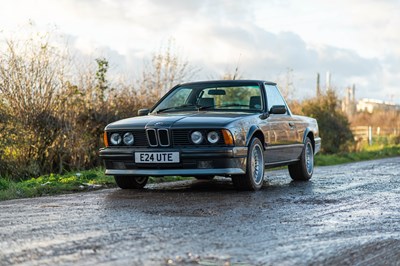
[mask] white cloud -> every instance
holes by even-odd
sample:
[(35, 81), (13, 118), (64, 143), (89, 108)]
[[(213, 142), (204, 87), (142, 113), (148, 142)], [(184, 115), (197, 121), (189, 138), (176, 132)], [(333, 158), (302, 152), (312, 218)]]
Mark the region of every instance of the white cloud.
[(57, 1), (1, 0), (0, 19), (0, 29), (6, 35), (19, 33), (29, 18), (33, 20), (39, 29), (46, 30), (51, 25), (57, 25), (60, 31), (71, 38), (70, 44), (81, 52), (81, 56), (107, 56), (114, 67), (115, 72), (132, 73), (138, 69), (145, 58), (149, 57), (172, 37), (183, 54), (191, 63), (204, 67), (197, 79), (207, 79), (211, 72), (215, 76), (235, 67), (238, 62), (245, 76), (251, 78), (263, 78), (273, 80), (290, 68), (294, 70), (296, 88), (299, 97), (312, 95), (315, 85), (315, 76), (318, 71), (324, 78), (326, 70), (333, 74), (333, 84), (338, 88), (343, 88), (356, 82), (358, 97), (390, 98), (400, 103), (399, 80), (400, 36), (397, 29), (400, 24), (400, 3), (396, 1), (385, 1), (363, 0), (347, 1), (343, 0), (331, 1), (304, 0), (266, 1), (259, 0), (249, 1), (207, 0), (203, 1), (173, 0), (169, 1), (157, 0), (61, 0)]

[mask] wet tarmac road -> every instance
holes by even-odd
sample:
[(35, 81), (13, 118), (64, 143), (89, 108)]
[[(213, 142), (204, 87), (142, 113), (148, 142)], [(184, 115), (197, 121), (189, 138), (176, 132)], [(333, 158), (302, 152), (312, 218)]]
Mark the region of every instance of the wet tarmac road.
[(180, 265), (314, 265), (400, 265), (400, 157), (329, 167), (317, 167), (311, 181), (304, 183), (292, 182), (286, 170), (267, 171), (268, 180), (262, 190), (257, 192), (236, 192), (227, 178), (211, 181), (186, 181), (147, 186), (145, 191), (125, 191), (118, 189), (109, 189), (86, 193), (0, 202), (0, 264), (41, 265), (70, 264), (89, 265), (161, 265), (165, 264)]

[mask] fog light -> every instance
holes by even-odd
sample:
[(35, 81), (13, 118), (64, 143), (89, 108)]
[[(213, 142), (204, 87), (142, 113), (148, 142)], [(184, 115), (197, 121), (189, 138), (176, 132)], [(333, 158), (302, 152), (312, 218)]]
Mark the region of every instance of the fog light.
[(114, 162), (113, 164), (115, 169), (126, 169), (125, 163), (121, 162)]
[(208, 168), (212, 168), (212, 161), (198, 161), (198, 168), (206, 169)]

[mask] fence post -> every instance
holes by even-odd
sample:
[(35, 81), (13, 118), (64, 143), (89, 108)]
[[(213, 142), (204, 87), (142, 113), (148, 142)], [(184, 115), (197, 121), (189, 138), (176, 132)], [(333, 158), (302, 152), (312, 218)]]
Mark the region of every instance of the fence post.
[(372, 126), (368, 126), (368, 141), (370, 147), (372, 144)]

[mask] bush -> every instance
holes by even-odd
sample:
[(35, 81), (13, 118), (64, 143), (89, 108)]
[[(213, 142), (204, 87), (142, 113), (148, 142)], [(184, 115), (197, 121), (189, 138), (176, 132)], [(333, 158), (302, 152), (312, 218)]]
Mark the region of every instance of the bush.
[(306, 115), (317, 119), (319, 127), (322, 143), (321, 152), (331, 154), (341, 152), (348, 151), (354, 146), (354, 140), (347, 117), (338, 109), (338, 100), (336, 94), (330, 89), (325, 95), (321, 95), (320, 97), (305, 101), (302, 106), (302, 112)]
[[(112, 87), (107, 78), (109, 63), (104, 57), (96, 59), (96, 65), (92, 65), (83, 72), (75, 72), (73, 77), (68, 71), (72, 59), (59, 49), (50, 45), (50, 35), (46, 34), (38, 39), (34, 37), (25, 42), (8, 41), (6, 47), (0, 51), (0, 176), (18, 180), (46, 174), (89, 169), (102, 164), (97, 151), (103, 146), (102, 139), (104, 127), (111, 122), (136, 115), (138, 109), (153, 105), (160, 95), (174, 84), (179, 83), (191, 72), (187, 61), (182, 62), (169, 46), (166, 50), (154, 55), (150, 65), (143, 71), (142, 78), (137, 80), (137, 86), (121, 84), (116, 88)], [(74, 72), (78, 67), (74, 66)]]

